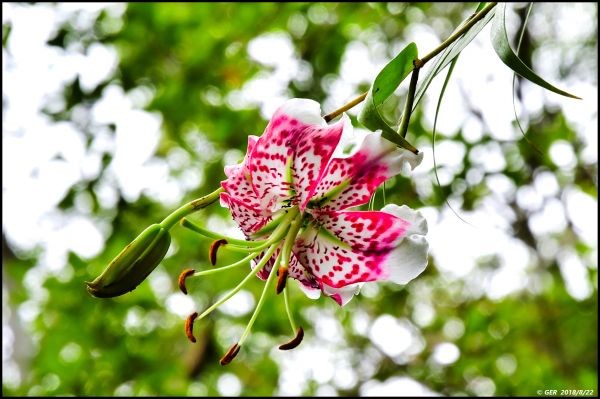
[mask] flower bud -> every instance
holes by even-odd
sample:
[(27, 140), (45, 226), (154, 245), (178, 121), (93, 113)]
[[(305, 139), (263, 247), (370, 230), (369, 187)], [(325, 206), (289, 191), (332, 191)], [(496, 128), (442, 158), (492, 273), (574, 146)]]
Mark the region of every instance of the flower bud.
[(120, 296), (136, 288), (158, 265), (164, 257), (170, 245), (171, 238), (169, 232), (159, 224), (153, 224), (146, 229), (131, 243), (122, 250), (119, 254), (108, 266), (101, 275), (91, 282), (86, 282), (88, 292), (95, 297), (106, 298)]

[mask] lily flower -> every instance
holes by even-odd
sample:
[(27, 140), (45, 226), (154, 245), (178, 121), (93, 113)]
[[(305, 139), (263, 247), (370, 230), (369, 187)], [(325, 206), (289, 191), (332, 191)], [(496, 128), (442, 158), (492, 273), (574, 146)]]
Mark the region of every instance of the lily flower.
[[(427, 265), (428, 244), (424, 236), (427, 232), (427, 223), (420, 213), (405, 206), (387, 205), (380, 211), (359, 211), (350, 209), (368, 202), (377, 187), (406, 168), (414, 168), (422, 161), (422, 153), (417, 155), (402, 149), (381, 137), (379, 132), (368, 134), (358, 149), (349, 155), (342, 155), (342, 136), (352, 135), (352, 126), (346, 114), (336, 123), (328, 125), (321, 116), (319, 103), (305, 99), (290, 99), (276, 111), (261, 137), (249, 136), (247, 153), (242, 163), (225, 168), (226, 180), (222, 182), (221, 205), (229, 208), (233, 219), (245, 235), (245, 240), (232, 239), (209, 231), (185, 219), (182, 225), (217, 240), (211, 248), (211, 259), (216, 259), (216, 251), (221, 247), (248, 253), (247, 257), (225, 268), (236, 267), (251, 259), (252, 272), (231, 293), (200, 315), (195, 314), (192, 320), (203, 317), (238, 291), (254, 274), (267, 282), (248, 327), (239, 342), (232, 347), (220, 363), (227, 364), (237, 354), (259, 311), (270, 282), (278, 275), (276, 293), (283, 292), (292, 328), (297, 335), (290, 343), (282, 345), (281, 350), (298, 345), (303, 336), (303, 328), (296, 329), (288, 306), (286, 283), (288, 277), (297, 280), (301, 289), (311, 298), (318, 298), (321, 293), (333, 299), (341, 306), (347, 304), (365, 282), (385, 280), (404, 285), (420, 274)], [(201, 272), (183, 271), (182, 276), (185, 287), (185, 278), (216, 272), (224, 268)]]

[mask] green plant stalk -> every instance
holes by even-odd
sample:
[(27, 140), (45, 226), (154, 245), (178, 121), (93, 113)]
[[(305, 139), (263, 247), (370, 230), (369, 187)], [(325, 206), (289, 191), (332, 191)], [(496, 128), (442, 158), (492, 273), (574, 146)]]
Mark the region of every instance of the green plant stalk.
[(407, 132), (412, 110), (417, 83), (418, 81), (419, 71), (422, 66), (422, 64), (415, 62), (412, 63), (415, 65), (411, 78), (403, 115), (401, 120), (398, 132), (402, 137), (406, 137)]
[(203, 197), (194, 200), (184, 205), (173, 212), (163, 220), (160, 224), (163, 228), (169, 230), (178, 223), (181, 219), (190, 214), (204, 208), (218, 200), (220, 195), (224, 190), (222, 187)]

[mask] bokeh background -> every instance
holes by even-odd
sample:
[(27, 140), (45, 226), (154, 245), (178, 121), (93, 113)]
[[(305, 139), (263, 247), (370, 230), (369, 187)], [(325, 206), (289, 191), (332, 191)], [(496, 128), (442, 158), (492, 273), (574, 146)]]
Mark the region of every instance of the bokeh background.
[[(386, 184), (386, 201), (418, 208), (428, 218), (431, 259), (425, 273), (405, 287), (371, 282), (344, 309), (328, 298), (310, 300), (292, 283), (292, 309), (307, 335), (296, 351), (280, 352), (276, 346), (290, 338), (282, 298), (270, 295), (247, 343), (233, 363), (223, 369), (217, 360), (242, 333), (263, 285), (257, 279), (196, 327), (197, 345), (186, 340), (182, 323), (191, 311), (202, 310), (243, 277), (241, 269), (193, 281), (188, 297), (177, 290), (176, 277), (185, 268), (206, 269), (209, 241), (180, 228), (173, 229), (173, 244), (166, 259), (134, 293), (102, 301), (88, 295), (84, 288), (136, 234), (185, 202), (214, 190), (224, 177), (223, 167), (242, 159), (248, 134), (261, 134), (272, 112), (288, 97), (305, 97), (319, 101), (325, 114), (367, 90), (380, 68), (412, 40), (425, 55), (476, 9), (476, 3), (446, 3), (66, 4), (2, 3), (2, 304), (2, 395), (431, 395), (533, 395), (544, 389), (592, 389), (597, 393), (598, 242), (597, 99), (597, 3), (534, 4), (520, 56), (546, 79), (584, 100), (567, 99), (517, 79), (515, 109), (531, 143), (524, 140), (516, 125), (511, 96), (512, 72), (494, 55), (487, 26), (461, 54), (441, 108), (435, 152), (441, 186), (437, 186), (433, 170), (432, 125), (443, 74), (435, 80), (413, 118), (407, 138), (426, 154), (411, 178), (397, 177)], [(211, 229), (239, 235), (226, 210), (217, 204), (193, 217)], [(527, 13), (524, 2), (508, 7), (509, 34), (514, 38)], [(404, 84), (385, 108), (389, 120), (397, 119), (403, 102)], [(357, 107), (349, 112), (358, 131)], [(222, 264), (238, 258), (222, 253)], [(384, 204), (380, 190), (375, 200), (378, 208)]]

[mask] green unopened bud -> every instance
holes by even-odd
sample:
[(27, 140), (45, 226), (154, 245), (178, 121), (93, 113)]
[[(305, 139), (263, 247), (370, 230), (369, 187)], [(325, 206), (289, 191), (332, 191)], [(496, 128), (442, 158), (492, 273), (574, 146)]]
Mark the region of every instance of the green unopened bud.
[(123, 249), (119, 254), (108, 266), (101, 275), (91, 282), (86, 282), (88, 292), (95, 297), (106, 298), (120, 296), (135, 289), (158, 265), (164, 257), (170, 245), (171, 238), (169, 232), (159, 224), (153, 224), (146, 229), (132, 242)]

